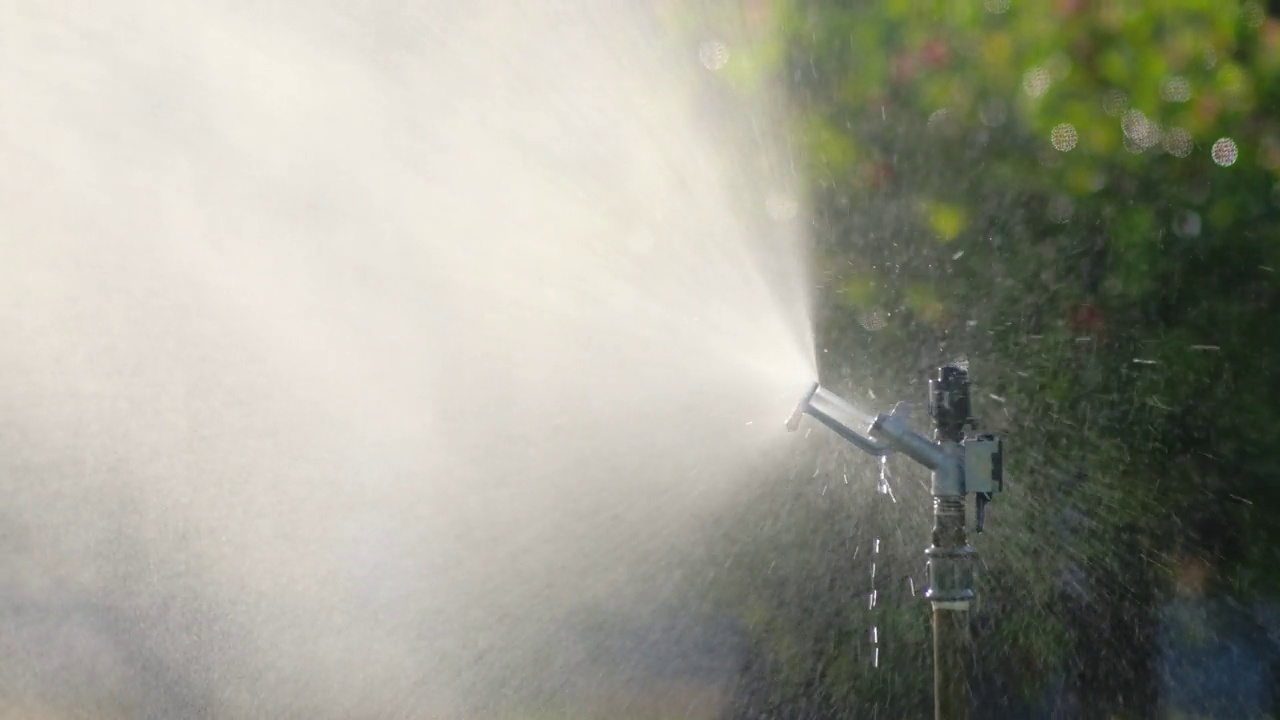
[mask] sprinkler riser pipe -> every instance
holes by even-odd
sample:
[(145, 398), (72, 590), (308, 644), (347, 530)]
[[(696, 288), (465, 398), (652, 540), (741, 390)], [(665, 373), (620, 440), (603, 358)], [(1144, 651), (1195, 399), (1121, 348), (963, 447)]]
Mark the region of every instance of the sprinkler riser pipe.
[(976, 552), (968, 543), (965, 532), (965, 506), (963, 498), (949, 497), (934, 498), (934, 525), (931, 545), (925, 552), (928, 562), (929, 584), (924, 596), (939, 610), (939, 604), (946, 604), (952, 609), (968, 609), (969, 603), (977, 596), (974, 589), (973, 562)]
[(935, 603), (932, 615), (932, 627), (934, 639), (934, 678), (935, 720), (970, 720), (974, 703), (969, 684), (972, 653), (969, 629), (969, 615), (967, 610), (942, 609)]
[(936, 604), (941, 603), (949, 605), (953, 609), (968, 609), (969, 605), (977, 596), (973, 586), (973, 576), (972, 563), (976, 553), (971, 547), (967, 546), (957, 551), (931, 547), (927, 549), (929, 586), (925, 592), (925, 598)]
[(934, 523), (931, 546), (927, 549), (929, 585), (925, 595), (931, 602), (933, 619), (935, 720), (969, 719), (971, 713), (972, 699), (968, 683), (972, 648), (969, 633), (969, 609), (975, 597), (973, 570), (974, 549), (968, 544), (965, 530), (966, 504), (963, 496), (940, 496), (933, 499)]

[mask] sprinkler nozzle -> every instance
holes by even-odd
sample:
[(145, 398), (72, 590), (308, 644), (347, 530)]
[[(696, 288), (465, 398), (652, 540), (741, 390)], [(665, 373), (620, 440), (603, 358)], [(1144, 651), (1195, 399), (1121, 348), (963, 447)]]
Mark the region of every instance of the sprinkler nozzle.
[(786, 427), (789, 432), (793, 432), (797, 430), (803, 416), (807, 411), (809, 407), (809, 403), (820, 388), (820, 384), (815, 381), (807, 393), (801, 399), (793, 412), (786, 422)]

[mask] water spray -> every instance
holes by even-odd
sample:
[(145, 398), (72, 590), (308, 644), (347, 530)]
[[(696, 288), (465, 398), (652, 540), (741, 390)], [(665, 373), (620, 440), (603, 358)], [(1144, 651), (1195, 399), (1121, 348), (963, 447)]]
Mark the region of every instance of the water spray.
[(987, 505), (1003, 488), (1002, 439), (986, 433), (966, 438), (966, 428), (977, 428), (976, 419), (971, 414), (968, 372), (956, 365), (941, 366), (929, 383), (929, 413), (935, 424), (935, 437), (932, 441), (909, 428), (910, 404), (900, 401), (890, 413), (878, 415), (864, 433), (854, 427), (864, 415), (843, 399), (815, 382), (787, 422), (788, 430), (795, 431), (804, 415), (810, 415), (864, 452), (880, 458), (897, 451), (930, 470), (934, 520), (931, 544), (927, 551), (930, 584), (925, 596), (931, 601), (933, 611), (935, 720), (966, 719), (970, 717), (969, 664), (971, 653), (968, 612), (976, 596), (973, 577), (974, 550), (968, 543), (966, 532), (966, 494), (975, 497), (975, 531), (982, 533)]

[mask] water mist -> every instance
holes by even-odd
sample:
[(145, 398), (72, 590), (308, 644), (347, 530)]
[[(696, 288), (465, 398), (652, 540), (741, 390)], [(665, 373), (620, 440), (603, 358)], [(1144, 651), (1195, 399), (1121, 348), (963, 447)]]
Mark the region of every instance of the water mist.
[(306, 2), (201, 4), (124, 1), (78, 8), (21, 1), (0, 12), (0, 159), (0, 488), (0, 585), (1, 712), (103, 717), (452, 717), (527, 680), (502, 662), (528, 650), (567, 677), (585, 671), (544, 629), (580, 603), (636, 604), (698, 523), (751, 481), (765, 479), (786, 438), (780, 423), (814, 374), (799, 223), (763, 212), (768, 197), (795, 182), (763, 143), (749, 159), (727, 129), (746, 125), (705, 98), (705, 67), (633, 3)]

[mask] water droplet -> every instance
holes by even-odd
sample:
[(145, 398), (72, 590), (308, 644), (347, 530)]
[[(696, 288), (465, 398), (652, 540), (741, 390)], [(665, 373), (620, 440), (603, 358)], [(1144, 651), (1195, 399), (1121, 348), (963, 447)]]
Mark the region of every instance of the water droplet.
[(1164, 134), (1163, 141), (1163, 146), (1166, 152), (1180, 158), (1187, 157), (1191, 152), (1193, 148), (1193, 144), (1191, 134), (1186, 130), (1182, 128), (1172, 128)]
[(727, 63), (729, 58), (729, 50), (726, 44), (718, 40), (709, 40), (701, 43), (698, 51), (699, 59), (703, 66), (712, 71), (718, 71), (724, 67)]
[(877, 536), (874, 541), (873, 549), (873, 553), (878, 554), (880, 549), (880, 540)]
[(1038, 98), (1044, 95), (1048, 90), (1051, 84), (1051, 76), (1048, 70), (1042, 67), (1034, 67), (1026, 71), (1023, 77), (1023, 87), (1025, 92), (1032, 98)]
[(890, 475), (888, 469), (888, 456), (880, 456), (880, 472), (877, 487), (878, 492), (883, 495), (888, 495), (891, 501), (896, 503), (897, 501), (890, 484)]
[(1126, 137), (1135, 138), (1145, 128), (1146, 117), (1140, 110), (1128, 110), (1123, 115), (1121, 121), (1122, 129)]
[(1161, 137), (1161, 131), (1159, 125), (1150, 119), (1139, 110), (1132, 109), (1125, 112), (1121, 121), (1122, 129), (1126, 138), (1132, 140), (1137, 146), (1143, 150), (1150, 148), (1159, 142)]
[(1235, 142), (1232, 139), (1224, 137), (1216, 141), (1211, 148), (1211, 157), (1216, 164), (1223, 167), (1228, 167), (1235, 163), (1238, 157), (1238, 149)]
[(1050, 135), (1051, 142), (1056, 150), (1063, 152), (1068, 152), (1076, 147), (1078, 140), (1078, 133), (1072, 124), (1068, 123), (1060, 123), (1053, 128)]
[(1191, 96), (1191, 83), (1187, 78), (1180, 76), (1174, 76), (1167, 79), (1162, 86), (1161, 91), (1161, 96), (1165, 101), (1175, 103), (1180, 103), (1188, 101)]

